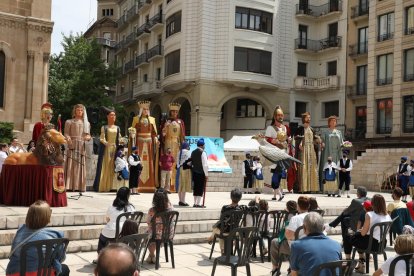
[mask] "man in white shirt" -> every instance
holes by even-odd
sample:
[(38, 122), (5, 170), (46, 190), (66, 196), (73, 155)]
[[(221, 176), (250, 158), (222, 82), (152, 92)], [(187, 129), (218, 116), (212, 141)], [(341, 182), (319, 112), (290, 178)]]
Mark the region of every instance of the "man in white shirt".
[(13, 138), (10, 146), (9, 149), (10, 154), (12, 153), (25, 152), (24, 148), (23, 148), (22, 144), (20, 144), (17, 138)]
[(205, 188), (206, 183), (208, 180), (208, 166), (207, 161), (208, 161), (206, 152), (204, 150), (205, 146), (205, 142), (203, 138), (200, 138), (197, 142), (197, 148), (191, 153), (192, 167), (193, 178), (194, 186), (193, 193), (194, 199), (194, 203), (193, 207), (198, 208), (205, 208), (204, 201), (202, 206), (201, 204), (201, 200), (203, 196)]
[(0, 175), (1, 173), (3, 164), (5, 159), (8, 157), (7, 152), (7, 144), (0, 144)]
[[(285, 238), (281, 240), (278, 238), (272, 239), (270, 251), (272, 264), (272, 271), (271, 275), (276, 275), (280, 268), (279, 265), (279, 259), (281, 254), (290, 256), (290, 245), (293, 240), (295, 240), (295, 233), (297, 229), (303, 225), (303, 221), (305, 217), (308, 213), (309, 205), (309, 198), (305, 196), (300, 196), (297, 201), (298, 215), (292, 217), (289, 222), (285, 229)], [(304, 237), (304, 232), (300, 230), (299, 237), (300, 238)]]
[(352, 162), (353, 161), (348, 158), (349, 154), (349, 150), (343, 150), (343, 158), (340, 159), (339, 164), (339, 169), (340, 167), (339, 174), (339, 188), (337, 197), (341, 197), (342, 190), (344, 183), (345, 185), (345, 191), (347, 195), (347, 198), (350, 198), (349, 193), (349, 189), (351, 180), (350, 173), (352, 170), (353, 166)]

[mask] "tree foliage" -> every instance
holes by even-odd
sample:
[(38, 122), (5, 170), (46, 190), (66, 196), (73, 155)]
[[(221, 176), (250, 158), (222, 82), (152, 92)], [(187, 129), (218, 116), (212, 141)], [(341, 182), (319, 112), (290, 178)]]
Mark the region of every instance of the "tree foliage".
[[(64, 51), (58, 55), (55, 54), (50, 57), (49, 82), (49, 100), (53, 105), (54, 113), (62, 115), (62, 124), (66, 120), (71, 118), (72, 107), (76, 104), (84, 104), (88, 109), (93, 108), (99, 109), (102, 106), (114, 106), (117, 112), (117, 119), (122, 121), (125, 116), (125, 112), (122, 106), (118, 105), (114, 105), (107, 88), (113, 86), (116, 81), (116, 68), (112, 65), (107, 65), (101, 58), (101, 46), (94, 40), (89, 40), (78, 34), (79, 35), (71, 35), (67, 36), (63, 36), (62, 44)], [(106, 123), (106, 117), (100, 114), (98, 124), (91, 124), (91, 130), (92, 134), (98, 134), (101, 126)]]
[(0, 122), (0, 143), (5, 143), (9, 144), (13, 138), (13, 132), (14, 124), (11, 122)]

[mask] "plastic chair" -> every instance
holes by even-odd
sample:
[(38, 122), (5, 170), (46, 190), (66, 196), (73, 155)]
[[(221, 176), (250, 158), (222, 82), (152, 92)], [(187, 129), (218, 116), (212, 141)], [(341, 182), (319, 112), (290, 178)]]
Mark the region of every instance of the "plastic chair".
[(338, 260), (340, 261), (335, 261), (322, 264), (315, 268), (314, 273), (313, 271), (313, 276), (319, 276), (323, 270), (325, 273), (328, 271), (333, 275), (338, 275), (338, 270), (339, 272), (339, 276), (352, 276), (353, 274), (353, 270), (355, 269), (357, 262), (356, 260)]
[[(374, 261), (374, 266), (375, 270), (378, 270), (378, 255), (382, 253), (384, 257), (384, 261), (387, 260), (387, 256), (385, 251), (386, 245), (387, 240), (386, 239), (389, 231), (393, 222), (394, 221), (390, 221), (388, 222), (376, 223), (371, 227), (369, 237), (369, 241), (367, 249), (360, 249), (360, 251), (365, 252), (366, 269), (366, 273), (369, 273), (369, 258), (372, 253)], [(380, 240), (378, 243), (378, 249), (376, 250), (372, 249), (373, 241), (373, 233), (375, 228), (379, 228), (380, 230)], [(359, 249), (355, 247), (353, 249), (352, 256), (352, 260), (354, 260), (356, 251)]]
[[(237, 268), (240, 266), (245, 266), (246, 268), (247, 276), (251, 276), (249, 260), (250, 255), (255, 237), (258, 235), (258, 231), (256, 227), (247, 227), (243, 228), (237, 228), (232, 230), (226, 238), (225, 255), (215, 258), (212, 272), (211, 276), (214, 276), (217, 264), (231, 267), (231, 276), (237, 276)], [(231, 254), (231, 249), (233, 246), (233, 241), (235, 241), (237, 245), (236, 248), (235, 255)]]
[(411, 253), (412, 254), (408, 254), (402, 255), (397, 257), (391, 262), (388, 276), (403, 276), (401, 275), (395, 275), (395, 267), (398, 261), (399, 262), (400, 260), (404, 260), (406, 265), (406, 276), (414, 276), (414, 270), (412, 262), (413, 262), (413, 254)]
[(37, 257), (37, 266), (38, 276), (47, 276), (51, 275), (54, 270), (53, 264), (56, 259), (60, 260), (64, 260), (66, 251), (69, 241), (67, 238), (55, 238), (57, 239), (52, 239), (32, 241), (27, 243), (22, 246), (20, 253), (20, 275), (22, 276), (26, 275), (27, 265), (27, 260), (34, 261), (31, 257), (28, 257), (28, 252), (36, 249)]
[(280, 231), (284, 226), (289, 214), (287, 211), (283, 210), (272, 210), (274, 211), (269, 211), (267, 214), (266, 221), (271, 221), (272, 223), (271, 231), (269, 231), (265, 237), (268, 241), (268, 248), (269, 252), (268, 257), (268, 263), (269, 261), (270, 263), (271, 259), (270, 253), (271, 243), (274, 238), (278, 238)]
[(220, 217), (219, 224), (220, 234), (215, 234), (212, 242), (212, 246), (210, 254), (209, 259), (211, 259), (214, 249), (217, 238), (225, 240), (228, 236), (231, 231), (242, 226), (243, 219), (245, 214), (243, 210), (233, 210), (227, 211), (223, 213), (222, 213)]
[[(135, 254), (136, 258), (136, 260), (139, 260), (141, 255), (142, 249), (147, 248), (148, 242), (149, 242), (150, 234), (146, 233), (142, 234), (134, 234), (122, 237), (117, 241), (127, 244), (130, 248), (132, 248)], [(137, 269), (140, 269), (139, 261), (137, 261), (137, 265), (138, 265)]]
[(267, 226), (267, 222), (266, 218), (267, 216), (267, 212), (262, 210), (263, 211), (247, 211), (246, 216), (244, 217), (251, 216), (252, 218), (252, 225), (246, 225), (249, 227), (256, 227), (258, 230), (257, 236), (254, 237), (253, 248), (252, 253), (253, 257), (256, 257), (256, 247), (258, 241), (259, 243), (259, 248), (260, 252), (261, 262), (264, 263), (264, 256), (263, 252), (264, 246), (263, 239), (267, 234), (268, 231)]
[(121, 230), (120, 225), (121, 219), (125, 218), (124, 221), (127, 219), (135, 220), (136, 221), (138, 225), (138, 230), (143, 216), (143, 212), (139, 211), (135, 211), (133, 212), (126, 212), (119, 215), (118, 216), (116, 220), (115, 236), (115, 240), (118, 241)]
[[(148, 246), (151, 242), (155, 242), (156, 246), (156, 258), (155, 269), (158, 270), (159, 268), (159, 260), (160, 254), (161, 244), (164, 244), (166, 262), (168, 262), (168, 247), (170, 247), (170, 250), (172, 267), (175, 268), (174, 256), (173, 243), (173, 236), (174, 238), (177, 223), (179, 214), (177, 211), (166, 211), (154, 215), (151, 220), (152, 231), (150, 240), (145, 249), (141, 262), (143, 263)], [(160, 226), (162, 226), (162, 232), (160, 237), (157, 237), (157, 225), (158, 227), (158, 231)]]

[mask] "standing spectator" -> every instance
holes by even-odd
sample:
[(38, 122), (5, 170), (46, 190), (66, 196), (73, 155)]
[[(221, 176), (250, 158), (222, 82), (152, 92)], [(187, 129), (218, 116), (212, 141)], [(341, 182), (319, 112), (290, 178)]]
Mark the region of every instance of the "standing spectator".
[(161, 155), (159, 163), (161, 170), (161, 180), (160, 187), (165, 189), (167, 193), (170, 193), (171, 176), (173, 165), (175, 162), (175, 160), (171, 153), (172, 153), (170, 148), (167, 148), (166, 152), (162, 155)]
[(138, 188), (139, 178), (142, 171), (142, 168), (140, 156), (139, 156), (137, 147), (133, 146), (131, 149), (131, 154), (128, 159), (128, 162), (130, 166), (130, 170), (129, 187), (131, 190), (131, 194), (136, 195), (138, 195)]
[(401, 188), (397, 187), (393, 190), (393, 191), (391, 196), (394, 201), (388, 204), (387, 209), (388, 214), (391, 214), (393, 210), (401, 208), (406, 208), (406, 204), (400, 200), (403, 194), (403, 190)]
[(108, 245), (105, 249), (103, 249), (98, 258), (96, 267), (94, 273), (95, 276), (108, 276), (112, 275), (135, 276), (139, 276), (139, 272), (137, 269), (138, 265), (138, 261), (136, 255), (130, 247), (123, 243), (116, 243)]
[(179, 206), (189, 206), (189, 204), (185, 202), (186, 192), (191, 192), (191, 172), (190, 168), (191, 160), (191, 156), (189, 144), (187, 142), (183, 142), (181, 146), (181, 150), (177, 158), (178, 162), (177, 167), (177, 172), (179, 169), (179, 181), (178, 179), (179, 185), (178, 190), (179, 202)]
[[(367, 249), (369, 241), (370, 230), (373, 225), (377, 223), (386, 222), (391, 221), (391, 217), (387, 214), (385, 200), (383, 195), (375, 194), (371, 200), (373, 211), (367, 212), (365, 217), (365, 221), (362, 228), (357, 231), (354, 235), (345, 235), (343, 243), (344, 251), (346, 259), (351, 259), (351, 252), (353, 247), (363, 250)], [(359, 251), (359, 262), (356, 268), (357, 272), (365, 273), (365, 254), (363, 251)], [(380, 228), (375, 228), (373, 235), (372, 249), (377, 250), (379, 245), (380, 237)]]
[(193, 207), (198, 208), (205, 208), (205, 206), (201, 204), (201, 199), (203, 195), (206, 183), (208, 180), (208, 164), (207, 155), (204, 150), (205, 144), (203, 137), (197, 141), (197, 148), (191, 153), (192, 167), (193, 178), (194, 186), (193, 193), (194, 199), (194, 203)]
[[(52, 229), (46, 227), (50, 221), (52, 210), (47, 202), (40, 200), (38, 200), (30, 206), (27, 213), (25, 223), (19, 227), (13, 240), (10, 255), (10, 260), (7, 266), (6, 273), (8, 275), (15, 276), (19, 275), (20, 267), (20, 255), (22, 247), (25, 244), (32, 241), (45, 240), (59, 238), (63, 238), (64, 236), (63, 232)], [(65, 259), (66, 256), (64, 251), (60, 249), (54, 249), (60, 251), (53, 254), (54, 255), (53, 267), (57, 275), (64, 276), (70, 273), (68, 266), (62, 263)], [(36, 250), (32, 249), (28, 251), (27, 258), (27, 272), (36, 272), (38, 268), (38, 259)]]
[(1, 175), (2, 168), (4, 161), (8, 156), (7, 151), (7, 144), (0, 144), (0, 173)]
[(329, 223), (329, 227), (335, 228), (340, 222), (341, 228), (342, 238), (344, 239), (348, 232), (348, 229), (352, 229), (354, 232), (357, 231), (357, 224), (360, 216), (364, 211), (362, 204), (367, 200), (367, 189), (363, 186), (359, 186), (357, 189), (357, 198), (352, 200), (350, 205), (333, 221)]
[(407, 158), (406, 156), (402, 156), (401, 158), (401, 162), (398, 167), (397, 174), (398, 172), (398, 181), (403, 192), (402, 199), (402, 201), (406, 203), (407, 202), (406, 198), (408, 194), (408, 188), (409, 176), (411, 175), (411, 171), (408, 170)]
[(10, 154), (15, 153), (21, 153), (25, 152), (25, 151), (22, 144), (20, 143), (19, 142), (17, 138), (13, 138), (10, 146), (9, 149)]
[[(172, 211), (173, 209), (169, 200), (167, 191), (161, 188), (157, 190), (154, 194), (152, 202), (152, 207), (148, 211), (148, 213), (146, 221), (148, 225), (147, 233), (152, 234), (153, 232), (152, 226), (151, 222), (153, 217), (157, 214), (167, 211)], [(148, 245), (149, 254), (146, 260), (148, 264), (155, 263), (155, 254), (156, 246), (154, 241)], [(160, 217), (157, 217), (156, 224), (156, 237), (151, 237), (154, 239), (161, 239), (161, 234), (162, 236), (164, 226)], [(173, 232), (174, 222), (172, 222), (170, 232), (170, 239), (172, 239), (174, 234)]]
[[(297, 201), (298, 214), (292, 217), (289, 222), (285, 229), (284, 236), (282, 239), (276, 238), (272, 240), (271, 245), (270, 251), (272, 264), (272, 270), (271, 275), (274, 275), (280, 268), (278, 267), (279, 263), (280, 254), (289, 255), (291, 254), (290, 246), (291, 242), (295, 239), (295, 232), (299, 227), (303, 225), (303, 221), (305, 217), (308, 213), (309, 205), (309, 201), (308, 197), (300, 196)], [(302, 230), (298, 238), (302, 238), (304, 235)]]
[[(106, 214), (106, 224), (103, 229), (99, 237), (97, 252), (99, 254), (102, 249), (110, 242), (115, 241), (116, 221), (117, 217), (122, 213), (135, 211), (134, 207), (129, 201), (130, 192), (129, 188), (125, 187), (121, 187), (117, 192), (116, 197), (111, 206), (108, 207)], [(125, 219), (120, 221), (119, 229), (122, 229), (123, 224)], [(96, 263), (95, 259), (93, 262)]]
[[(393, 260), (399, 256), (406, 254), (410, 254), (414, 253), (414, 235), (400, 235), (395, 239), (394, 248), (396, 253), (397, 254), (393, 257), (388, 258), (378, 270), (374, 272), (373, 276), (389, 275), (390, 271), (390, 265)], [(406, 275), (406, 264), (404, 260), (402, 260), (397, 262), (396, 267), (395, 265), (394, 275)]]
[(410, 164), (407, 169), (410, 173), (408, 185), (409, 185), (409, 193), (411, 197), (411, 199), (414, 199), (414, 160), (412, 160), (411, 159)]
[(242, 172), (242, 174), (244, 178), (244, 193), (249, 193), (250, 195), (254, 179), (254, 170), (252, 158), (250, 154), (251, 153), (246, 153), (246, 160), (243, 161)]
[(336, 174), (337, 166), (335, 162), (333, 162), (332, 157), (328, 157), (327, 161), (324, 166), (323, 169), (322, 177), (323, 177), (322, 183), (324, 184), (324, 189), (323, 189), (328, 195), (328, 197), (333, 196), (334, 196), (336, 189), (337, 191), (338, 184), (337, 186)]
[(254, 186), (256, 190), (255, 192), (256, 194), (260, 194), (262, 192), (264, 185), (263, 167), (260, 161), (260, 157), (259, 156), (255, 156), (253, 159), (253, 163), (254, 179)]
[[(306, 236), (301, 239), (292, 242), (291, 247), (291, 254), (290, 258), (291, 272), (291, 276), (304, 275), (313, 275), (315, 268), (322, 264), (329, 262), (341, 260), (341, 245), (336, 241), (329, 238), (323, 234), (323, 220), (322, 216), (315, 212), (311, 212), (303, 219), (303, 229)], [(323, 271), (319, 276), (331, 275), (331, 273), (327, 271)]]
[(28, 152), (32, 152), (36, 149), (35, 148), (36, 145), (34, 140), (30, 140), (27, 147), (26, 151)]
[(337, 197), (341, 197), (342, 189), (345, 183), (345, 192), (347, 196), (347, 198), (350, 198), (349, 193), (349, 189), (351, 181), (351, 178), (350, 173), (352, 170), (353, 166), (352, 161), (348, 158), (349, 154), (349, 150), (343, 150), (343, 158), (340, 159), (339, 164), (339, 170), (340, 168), (339, 175), (339, 188)]

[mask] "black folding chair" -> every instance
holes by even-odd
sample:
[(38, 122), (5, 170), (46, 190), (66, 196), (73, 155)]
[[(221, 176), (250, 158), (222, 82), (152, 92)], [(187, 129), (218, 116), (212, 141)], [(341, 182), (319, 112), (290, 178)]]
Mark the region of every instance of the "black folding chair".
[[(37, 261), (37, 268), (38, 276), (50, 276), (54, 270), (53, 264), (55, 260), (63, 261), (65, 258), (65, 254), (69, 241), (67, 238), (55, 238), (57, 239), (52, 239), (32, 241), (27, 243), (22, 246), (20, 253), (20, 275), (22, 276), (26, 275), (27, 269), (27, 261)], [(27, 255), (33, 255), (33, 250), (37, 252), (36, 260), (32, 260), (34, 258)], [(29, 254), (29, 250), (31, 253)]]
[(119, 215), (118, 216), (116, 220), (115, 237), (115, 241), (118, 241), (119, 235), (121, 231), (120, 224), (121, 220), (125, 221), (126, 219), (130, 219), (136, 221), (138, 225), (138, 230), (143, 216), (143, 212), (139, 211), (134, 211), (132, 212), (126, 212)]
[[(214, 260), (213, 268), (211, 276), (214, 276), (217, 264), (231, 267), (231, 276), (237, 276), (237, 268), (240, 266), (245, 266), (246, 268), (247, 276), (251, 276), (250, 266), (249, 261), (250, 255), (255, 237), (258, 233), (257, 227), (247, 227), (243, 228), (237, 228), (232, 230), (226, 238), (225, 255), (218, 257)], [(237, 242), (235, 253), (236, 254), (232, 255), (231, 250), (233, 246), (233, 242)]]
[[(143, 263), (148, 246), (151, 242), (155, 242), (156, 246), (156, 256), (155, 269), (158, 270), (159, 268), (159, 261), (161, 245), (162, 243), (164, 246), (166, 262), (168, 262), (168, 247), (170, 247), (170, 251), (171, 257), (172, 267), (175, 268), (174, 256), (173, 243), (173, 236), (174, 238), (177, 223), (179, 214), (177, 211), (165, 211), (167, 212), (162, 212), (154, 215), (151, 221), (152, 232), (151, 237), (148, 244), (145, 249), (141, 262)], [(160, 237), (157, 237), (157, 226), (162, 228), (162, 232)], [(160, 222), (162, 223), (157, 222), (157, 217)]]
[(338, 260), (340, 261), (336, 261), (325, 263), (320, 265), (314, 270), (313, 275), (314, 276), (318, 276), (320, 275), (322, 271), (328, 271), (333, 275), (338, 275), (337, 273), (339, 272), (339, 276), (352, 276), (353, 274), (353, 270), (355, 269), (357, 262), (356, 260)]
[(138, 266), (137, 269), (140, 269), (139, 261), (137, 260), (140, 260), (141, 253), (143, 249), (147, 248), (148, 242), (149, 242), (150, 234), (146, 233), (142, 234), (134, 234), (122, 237), (117, 241), (120, 242), (127, 244), (130, 248), (132, 248), (135, 254)]
[(267, 214), (266, 221), (270, 221), (272, 224), (271, 228), (271, 232), (270, 230), (265, 237), (268, 241), (268, 251), (269, 249), (268, 260), (270, 263), (271, 259), (270, 252), (271, 244), (272, 240), (279, 237), (280, 230), (284, 227), (285, 223), (288, 218), (289, 213), (287, 211), (283, 210), (272, 210), (274, 211), (269, 211)]
[[(375, 270), (378, 270), (378, 255), (383, 253), (384, 261), (387, 260), (387, 256), (385, 251), (386, 245), (387, 240), (386, 239), (393, 221), (388, 222), (377, 223), (372, 226), (370, 230), (368, 247), (365, 249), (359, 249), (355, 247), (353, 249), (352, 256), (352, 260), (354, 260), (356, 251), (361, 251), (365, 253), (366, 269), (366, 273), (369, 273), (369, 262), (370, 256), (372, 253), (374, 261), (374, 266)], [(373, 247), (373, 233), (376, 228), (380, 228), (380, 239), (378, 242), (378, 248), (375, 250)]]
[(413, 254), (411, 253), (412, 254), (408, 254), (402, 255), (397, 257), (391, 262), (389, 272), (389, 276), (404, 276), (402, 275), (396, 275), (395, 272), (395, 267), (397, 263), (401, 260), (405, 261), (406, 267), (406, 276), (414, 276), (413, 258)]
[(259, 211), (247, 211), (246, 216), (251, 216), (252, 220), (252, 225), (245, 225), (248, 227), (255, 227), (258, 229), (257, 236), (254, 237), (254, 240), (252, 254), (256, 259), (256, 247), (258, 241), (259, 243), (259, 248), (261, 260), (262, 263), (264, 263), (264, 255), (263, 251), (264, 249), (264, 245), (263, 238), (266, 237), (268, 230), (266, 218), (267, 218), (267, 212), (263, 210)]
[(211, 259), (214, 249), (217, 238), (225, 240), (231, 231), (242, 226), (243, 220), (245, 214), (244, 211), (240, 210), (229, 210), (220, 215), (219, 226), (220, 234), (215, 234), (212, 242), (212, 246), (210, 254), (209, 259)]

